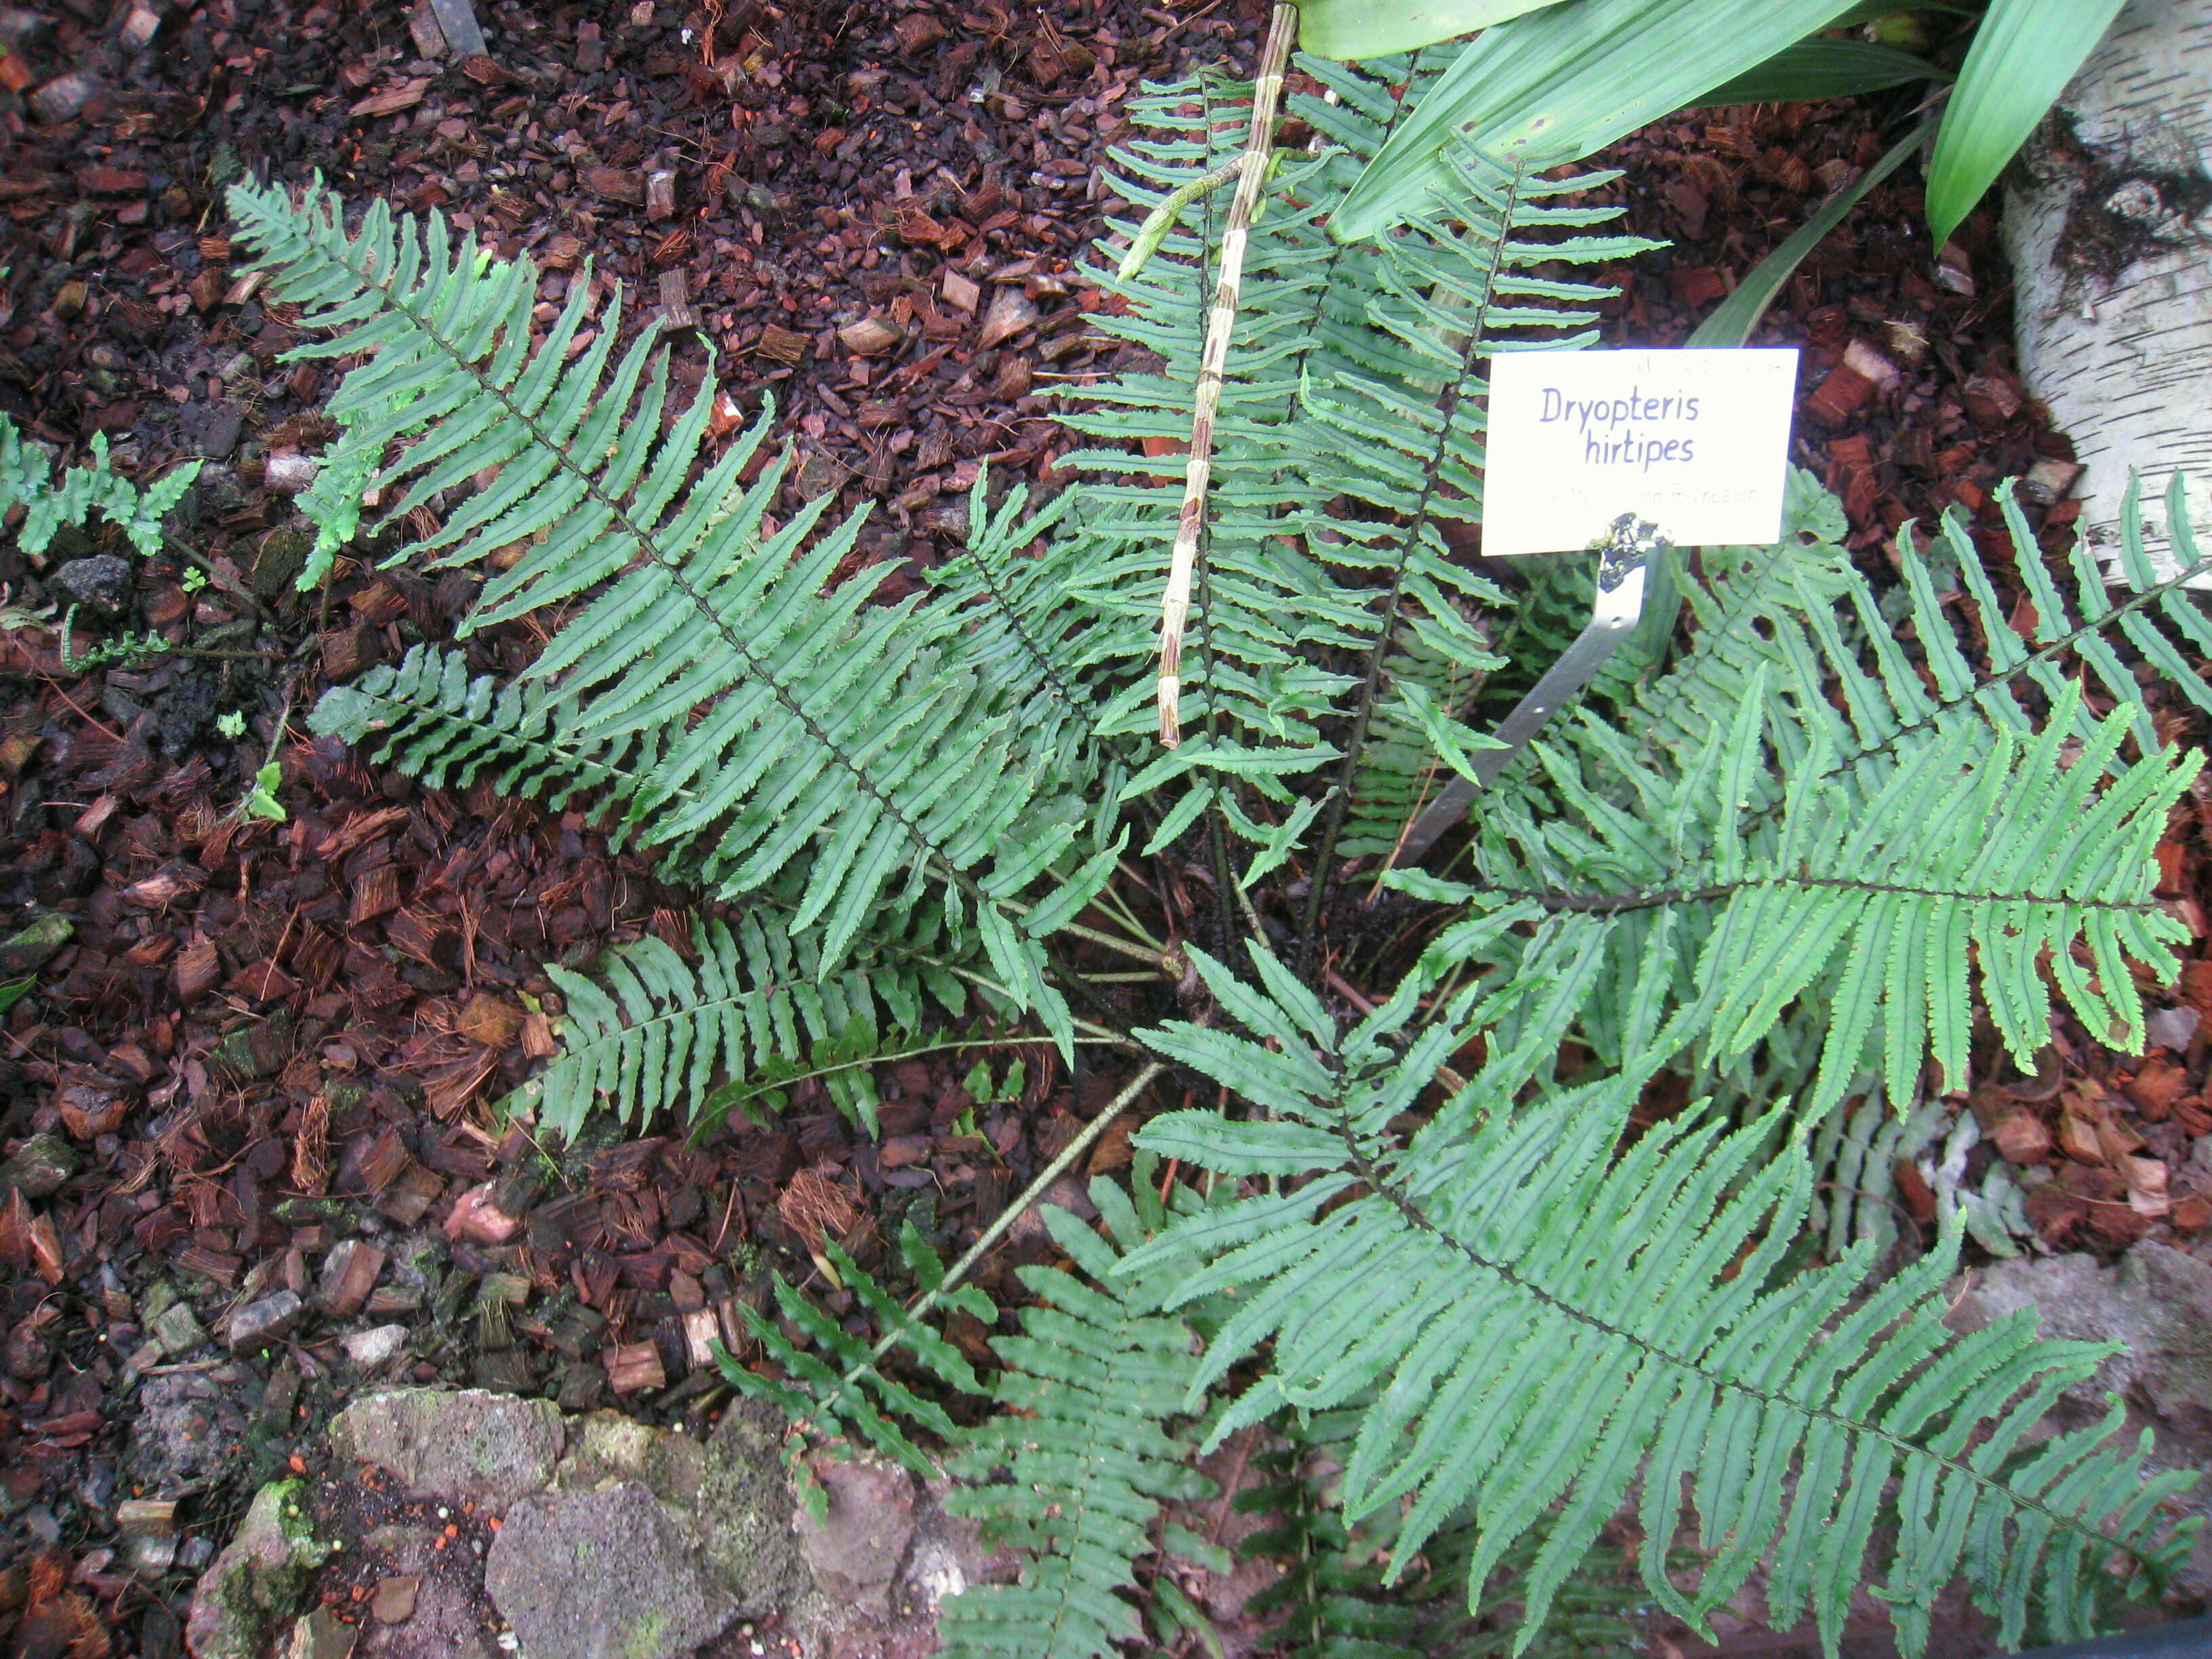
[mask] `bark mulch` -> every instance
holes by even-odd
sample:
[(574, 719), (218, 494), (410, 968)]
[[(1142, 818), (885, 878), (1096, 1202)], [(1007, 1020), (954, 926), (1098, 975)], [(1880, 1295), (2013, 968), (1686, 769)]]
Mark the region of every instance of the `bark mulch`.
[[(872, 511), (859, 555), (927, 568), (963, 531), (964, 491), (982, 465), (1048, 483), (1068, 445), (1051, 393), (1111, 366), (1079, 263), (1104, 207), (1098, 169), (1138, 82), (1206, 56), (1250, 60), (1262, 8), (1065, 0), (1026, 11), (994, 3), (483, 6), (490, 58), (457, 58), (423, 8), (340, 8), (293, 0), (59, 0), (0, 11), (0, 411), (73, 459), (100, 433), (126, 471), (207, 460), (168, 548), (135, 567), (110, 616), (82, 605), (74, 646), (150, 629), (179, 651), (86, 672), (64, 667), (51, 620), (63, 563), (104, 550), (82, 538), (40, 562), (0, 549), (0, 981), (37, 981), (0, 1022), (1, 1519), (16, 1565), (0, 1570), (0, 1620), (22, 1651), (177, 1653), (183, 1597), (256, 1485), (313, 1451), (331, 1410), (370, 1377), (483, 1383), (680, 1423), (720, 1408), (708, 1343), (745, 1348), (738, 1303), (766, 1309), (770, 1271), (807, 1275), (810, 1218), (830, 1209), (865, 1266), (907, 1218), (953, 1251), (1075, 1133), (1115, 1079), (1066, 1076), (1026, 1046), (1019, 1097), (976, 1103), (962, 1082), (977, 1054), (888, 1069), (876, 1142), (807, 1085), (774, 1123), (602, 1137), (553, 1157), (489, 1110), (550, 1052), (557, 998), (543, 969), (652, 930), (678, 944), (686, 901), (590, 825), (474, 794), (430, 793), (303, 735), (297, 718), (324, 687), (453, 629), (465, 586), (349, 563), (318, 593), (291, 589), (305, 545), (275, 462), (323, 441), (321, 373), (278, 363), (299, 319), (240, 271), (220, 188), (246, 171), (428, 209), (538, 266), (549, 307), (584, 275), (678, 325), (679, 372), (721, 377), (732, 425), (771, 404), (798, 454), (787, 505), (825, 492)], [(1806, 349), (1797, 457), (1844, 495), (1862, 556), (1882, 562), (1903, 520), (1960, 505), (2002, 564), (1989, 493), (1997, 478), (2040, 467), (2039, 525), (2063, 526), (2069, 447), (2010, 375), (2007, 279), (1984, 215), (1936, 262), (1901, 174), (1808, 262), (1760, 336)], [(1678, 343), (1738, 276), (1885, 144), (1872, 104), (1708, 112), (1660, 124), (1616, 148), (1629, 228), (1677, 244), (1622, 272), (1610, 339)], [(2043, 1219), (2054, 1243), (2111, 1251), (2135, 1237), (2195, 1237), (2208, 1222), (2190, 1137), (2209, 1132), (2204, 1030), (2137, 1066), (2062, 1042), (2049, 1078), (1975, 1097), (2011, 1156), (2058, 1170)], [(2181, 814), (2169, 848), (2172, 890), (2203, 936), (2200, 821)], [(284, 768), (281, 825), (233, 811), (272, 751)], [(535, 646), (520, 628), (478, 643), (480, 666), (511, 672)], [(1024, 1226), (983, 1275), (994, 1286), (1046, 1246)], [(2148, 1176), (2124, 1157), (2166, 1170), (2169, 1210), (2129, 1201)], [(2184, 978), (2187, 1007), (2212, 1012), (2211, 959)], [(841, 1318), (860, 1314), (817, 1279), (809, 1290)], [(1127, 1162), (1126, 1136), (1103, 1142), (1091, 1170)]]

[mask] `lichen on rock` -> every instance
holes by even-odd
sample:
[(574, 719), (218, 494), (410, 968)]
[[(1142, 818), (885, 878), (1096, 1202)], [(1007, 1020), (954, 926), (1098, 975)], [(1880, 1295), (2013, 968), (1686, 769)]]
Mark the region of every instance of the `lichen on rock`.
[(550, 1485), (567, 1440), (562, 1414), (553, 1402), (474, 1389), (458, 1391), (410, 1389), (381, 1391), (350, 1403), (332, 1422), (329, 1431), (331, 1448), (341, 1459), (373, 1463), (391, 1471), (412, 1490), (499, 1510)]
[(330, 1545), (318, 1540), (306, 1516), (304, 1481), (273, 1482), (257, 1493), (236, 1535), (207, 1571), (196, 1591), (186, 1626), (187, 1644), (196, 1659), (263, 1659), (271, 1638), (295, 1619), (312, 1573), (329, 1556)]
[(522, 1499), (512, 1506), (487, 1558), (484, 1589), (531, 1659), (679, 1659), (718, 1634), (738, 1617), (738, 1606), (702, 1561), (690, 1528), (641, 1482), (624, 1480), (598, 1490), (546, 1494)]
[(750, 1617), (788, 1607), (812, 1587), (793, 1527), (794, 1504), (781, 1449), (786, 1425), (774, 1407), (746, 1401), (731, 1405), (707, 1443), (696, 1509), (702, 1557)]

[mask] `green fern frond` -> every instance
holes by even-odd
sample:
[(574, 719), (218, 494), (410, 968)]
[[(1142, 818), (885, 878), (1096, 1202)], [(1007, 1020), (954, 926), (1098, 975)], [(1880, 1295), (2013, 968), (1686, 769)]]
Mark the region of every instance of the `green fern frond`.
[(668, 1109), (687, 1122), (703, 1122), (734, 1107), (780, 1106), (783, 1091), (799, 1075), (817, 1077), (841, 1109), (874, 1133), (876, 1101), (872, 1067), (942, 1046), (921, 1035), (928, 999), (957, 1017), (968, 1005), (972, 987), (930, 950), (941, 927), (919, 926), (896, 943), (875, 934), (836, 972), (820, 971), (818, 937), (781, 929), (775, 908), (755, 906), (732, 927), (716, 919), (693, 920), (693, 963), (653, 934), (613, 950), (590, 977), (550, 963), (545, 970), (567, 1001), (563, 1048), (539, 1075), (507, 1097), (505, 1110), (526, 1109), (572, 1143), (587, 1115), (600, 1106), (640, 1132)]
[[(2027, 731), (2039, 711), (2025, 706), (2021, 683), (2033, 684), (2046, 705), (2057, 696), (2066, 659), (2075, 659), (2113, 702), (2141, 701), (2136, 663), (2164, 679), (2203, 712), (2212, 713), (2212, 690), (2177, 645), (2212, 651), (2212, 622), (2187, 584), (2212, 572), (2212, 557), (2201, 557), (2189, 531), (2185, 481), (2175, 476), (2166, 501), (2179, 568), (2169, 579), (2157, 576), (2145, 547), (2135, 479), (2124, 499), (2116, 569), (2109, 578), (2087, 543), (2076, 538), (2069, 556), (2070, 582), (2063, 586), (2051, 575), (2008, 480), (1996, 491), (2017, 570), (2034, 614), (2029, 639), (2021, 637), (2005, 615), (1963, 514), (1954, 506), (1942, 516), (1939, 544), (1905, 562), (1915, 632), (1924, 641), (1941, 705), (1966, 696), (2006, 723)], [(1978, 660), (1954, 647), (1929, 568), (1940, 552), (1974, 605), (1984, 645)], [(2137, 740), (2147, 749), (2159, 741), (2146, 713), (2138, 717)], [(2128, 592), (2116, 601), (2112, 577)]]
[(1105, 1239), (1056, 1206), (1039, 1210), (1054, 1241), (1090, 1282), (1057, 1267), (1023, 1267), (1018, 1275), (1040, 1300), (1022, 1311), (1023, 1334), (993, 1340), (1006, 1367), (993, 1391), (1000, 1413), (962, 1437), (951, 1469), (970, 1483), (947, 1498), (947, 1509), (983, 1521), (987, 1539), (1022, 1550), (1029, 1558), (1017, 1585), (974, 1587), (940, 1604), (939, 1634), (948, 1659), (1112, 1659), (1117, 1643), (1142, 1636), (1139, 1609), (1119, 1593), (1133, 1582), (1135, 1563), (1153, 1548), (1152, 1528), (1163, 1501), (1205, 1498), (1209, 1485), (1188, 1467), (1193, 1442), (1172, 1425), (1204, 1407), (1192, 1384), (1199, 1365), (1190, 1324), (1161, 1310), (1176, 1297), (1174, 1273), (1118, 1273), (1119, 1265), (1166, 1218), (1153, 1198), (1148, 1216), (1115, 1184), (1099, 1177), (1089, 1188), (1109, 1234)]
[(13, 422), (0, 416), (0, 511), (24, 505), (51, 489), (52, 459), (42, 449), (25, 441)]
[[(1478, 1537), (1464, 1516), (1457, 1517), (1425, 1543), (1412, 1571), (1389, 1583), (1387, 1564), (1401, 1517), (1392, 1506), (1347, 1524), (1342, 1510), (1340, 1476), (1363, 1412), (1346, 1408), (1279, 1419), (1288, 1444), (1251, 1459), (1255, 1481), (1234, 1498), (1239, 1511), (1268, 1516), (1270, 1524), (1240, 1542), (1241, 1555), (1276, 1564), (1281, 1577), (1251, 1597), (1249, 1611), (1279, 1617), (1276, 1638), (1292, 1659), (1509, 1659), (1521, 1620), (1522, 1586), (1534, 1565), (1538, 1540), (1526, 1535), (1508, 1549), (1474, 1605), (1469, 1605), (1468, 1565)], [(1631, 1659), (1644, 1651), (1645, 1632), (1625, 1616), (1647, 1602), (1620, 1553), (1601, 1541), (1561, 1585), (1548, 1620), (1526, 1650), (1529, 1659)]]
[[(1630, 974), (1651, 944), (1652, 912), (1688, 913), (1692, 929), (1665, 968), (1672, 993), (1705, 1017), (1705, 1055), (1723, 1062), (1765, 1037), (1792, 1000), (1820, 984), (1828, 1027), (1807, 1111), (1817, 1115), (1838, 1102), (1875, 1036), (1891, 1098), (1910, 1098), (1926, 1055), (1953, 1081), (1964, 1076), (1972, 1012), (1969, 973), (2008, 1047), (2025, 1065), (2045, 1040), (2052, 1000), (2045, 972), (2094, 1033), (2140, 1048), (2143, 1012), (2129, 962), (2169, 963), (2188, 934), (2154, 899), (2154, 850), (2169, 807), (2201, 769), (2202, 756), (2173, 749), (2120, 763), (2136, 711), (2130, 707), (2100, 720), (2081, 715), (2080, 687), (2069, 683), (2041, 735), (1960, 725), (1924, 743), (1864, 794), (1855, 772), (1837, 772), (1821, 726), (1807, 734), (1770, 694), (1764, 669), (1754, 673), (1728, 731), (1715, 730), (1678, 774), (1630, 769), (1633, 805), (1607, 799), (1604, 767), (1625, 762), (1620, 742), (1586, 720), (1578, 758), (1545, 747), (1541, 757), (1566, 816), (1544, 823), (1502, 802), (1486, 823), (1484, 860), (1509, 881), (1543, 870), (1567, 878), (1560, 887), (1466, 890), (1482, 908), (1529, 900), (1612, 933), (1617, 971)], [(1776, 822), (1753, 823), (1753, 778), (1778, 773), (1788, 790)]]
[[(982, 1394), (983, 1385), (957, 1346), (903, 1307), (832, 1241), (824, 1241), (822, 1253), (883, 1332), (876, 1344), (854, 1335), (777, 1273), (773, 1286), (778, 1310), (811, 1346), (802, 1349), (787, 1338), (778, 1324), (740, 1301), (735, 1306), (765, 1357), (784, 1371), (786, 1381), (771, 1380), (720, 1351), (718, 1366), (725, 1380), (745, 1396), (777, 1405), (794, 1425), (794, 1444), (838, 1439), (863, 1442), (923, 1479), (936, 1475), (935, 1463), (908, 1434), (908, 1424), (949, 1440), (957, 1431), (943, 1407), (884, 1370), (886, 1355), (898, 1350), (921, 1372), (967, 1395)], [(938, 1291), (935, 1306), (968, 1314), (988, 1327), (997, 1310), (985, 1292), (969, 1285), (941, 1291), (945, 1267), (909, 1220), (900, 1230), (901, 1252), (923, 1291)]]
[[(1610, 1065), (1628, 1064), (1622, 1011), (1655, 995), (1697, 1012), (1705, 1023), (1699, 1063), (1723, 1073), (1778, 1030), (1796, 998), (1817, 1009), (1822, 1032), (1803, 1111), (1826, 1112), (1870, 1059), (1894, 1100), (1912, 1098), (1923, 1057), (1932, 1054), (1949, 1079), (1963, 1076), (1974, 984), (2009, 1048), (2025, 1062), (2045, 1040), (2051, 986), (2100, 1036), (2139, 1046), (2143, 1012), (2129, 963), (2166, 963), (2183, 935), (2154, 900), (2153, 854), (2167, 807), (2195, 775), (2199, 757), (2175, 749), (2123, 751), (2142, 729), (2137, 708), (2093, 714), (2077, 681), (2057, 676), (2035, 720), (2009, 695), (2003, 672), (1934, 705), (1836, 541), (1843, 525), (1832, 500), (1801, 475), (1793, 482), (1786, 535), (1774, 550), (1723, 550), (1687, 597), (1694, 632), (1689, 651), (1610, 720), (1596, 707), (1554, 728), (1482, 799), (1466, 885), (1401, 872), (1387, 879), (1413, 893), (1468, 900), (1479, 915), (1533, 901), (1553, 915), (1521, 952), (1572, 938), (1583, 973), (1589, 1037)], [(1484, 929), (1480, 962), (1448, 931), (1431, 951), (1438, 970), (1514, 971), (1515, 943)]]
[[(2090, 1375), (2110, 1347), (2037, 1340), (2032, 1316), (1954, 1339), (1941, 1322), (1959, 1234), (1863, 1297), (1868, 1248), (1827, 1268), (1779, 1273), (1811, 1196), (1805, 1160), (1764, 1156), (1778, 1126), (1675, 1120), (1623, 1145), (1639, 1076), (1528, 1095), (1531, 1068), (1486, 1069), (1410, 1133), (1402, 1120), (1481, 1015), (1466, 997), (1409, 1036), (1419, 981), (1341, 1036), (1317, 1000), (1261, 957), (1262, 994), (1201, 959), (1208, 988), (1262, 1042), (1186, 1024), (1150, 1034), (1157, 1048), (1216, 1079), (1270, 1115), (1242, 1122), (1189, 1110), (1152, 1120), (1139, 1144), (1233, 1180), (1265, 1178), (1268, 1191), (1179, 1223), (1125, 1260), (1125, 1273), (1182, 1273), (1181, 1298), (1238, 1290), (1188, 1398), (1265, 1351), (1261, 1376), (1215, 1419), (1214, 1439), (1286, 1407), (1325, 1412), (1381, 1390), (1363, 1417), (1342, 1476), (1347, 1517), (1405, 1503), (1395, 1571), (1464, 1506), (1480, 1531), (1468, 1571), (1477, 1587), (1518, 1538), (1543, 1539), (1527, 1582), (1524, 1644), (1607, 1517), (1638, 1491), (1645, 1588), (1695, 1628), (1766, 1559), (1768, 1617), (1785, 1628), (1808, 1602), (1831, 1656), (1895, 1481), (1894, 1534), (1880, 1586), (1908, 1653), (1923, 1646), (1934, 1597), (1958, 1576), (2015, 1645), (2033, 1608), (2063, 1638), (2086, 1634), (2095, 1620), (2094, 1587), (2116, 1549), (2154, 1578), (2181, 1559), (2187, 1530), (2161, 1531), (2160, 1504), (2191, 1477), (2139, 1478), (2135, 1459), (2099, 1447), (2122, 1423), (2121, 1407), (2090, 1430), (2038, 1441), (2038, 1420), (2063, 1388)], [(1664, 1559), (1683, 1509), (1685, 1480), (1706, 1562), (1693, 1591), (1677, 1589)]]
[(161, 545), (161, 520), (198, 476), (203, 463), (194, 459), (174, 467), (143, 491), (111, 467), (106, 432), (96, 433), (90, 442), (90, 465), (65, 468), (58, 484), (52, 477), (52, 461), (38, 447), (24, 441), (12, 422), (0, 416), (0, 515), (19, 505), (26, 513), (15, 532), (18, 545), (27, 555), (43, 555), (62, 527), (84, 525), (96, 511), (115, 524), (141, 556), (152, 556)]
[(2076, 661), (2107, 701), (2139, 705), (2135, 736), (2145, 750), (2159, 745), (2142, 703), (2138, 667), (2160, 677), (2200, 708), (2212, 711), (2212, 692), (2176, 647), (2212, 647), (2212, 623), (2185, 583), (2212, 570), (2186, 533), (2181, 479), (2168, 492), (2182, 567), (2170, 580), (2157, 580), (2144, 549), (2140, 516), (2130, 495), (2117, 568), (2131, 592), (2116, 599), (2090, 550), (2077, 543), (2069, 556), (2071, 580), (2063, 588), (2051, 574), (2008, 482), (1996, 491), (2019, 576), (2033, 614), (2028, 639), (2016, 632), (1964, 514), (1950, 509), (1924, 546), (1906, 534), (1897, 544), (1905, 581), (1880, 603), (1844, 553), (1841, 507), (1807, 474), (1791, 475), (1783, 541), (1771, 550), (1721, 549), (1708, 556), (1705, 584), (1687, 586), (1692, 645), (1637, 703), (1646, 748), (1693, 746), (1760, 662), (1803, 714), (1827, 725), (1836, 769), (1887, 769), (1919, 744), (1964, 726), (2037, 732), (2051, 716)]
[[(1466, 649), (1465, 609), (1504, 598), (1452, 557), (1442, 526), (1480, 517), (1481, 357), (1517, 345), (1580, 343), (1605, 289), (1534, 275), (1540, 262), (1614, 260), (1647, 244), (1583, 234), (1614, 210), (1553, 204), (1549, 198), (1587, 191), (1610, 175), (1537, 181), (1466, 158), (1458, 197), (1393, 239), (1348, 249), (1327, 237), (1326, 217), (1401, 112), (1394, 82), (1414, 104), (1431, 76), (1407, 59), (1353, 67), (1301, 59), (1342, 101), (1294, 95), (1290, 106), (1330, 141), (1311, 159), (1282, 158), (1250, 251), (1214, 442), (1213, 486), (1183, 680), (1188, 724), (1207, 733), (1133, 780), (1137, 793), (1182, 778), (1227, 775), (1281, 799), (1282, 779), (1341, 757), (1334, 720), (1350, 715), (1355, 761), (1409, 627), (1430, 633), (1429, 649)], [(1176, 228), (1131, 279), (1097, 273), (1122, 308), (1096, 324), (1161, 360), (1161, 367), (1086, 388), (1070, 423), (1100, 438), (1182, 441), (1188, 432), (1213, 250), (1201, 222)], [(1099, 720), (1103, 732), (1145, 730), (1147, 692), (1131, 670), (1151, 656), (1161, 564), (1182, 502), (1179, 483), (1131, 481), (1132, 457), (1120, 447), (1079, 451), (1067, 463), (1111, 477), (1086, 487), (1079, 530), (1091, 544), (1082, 599), (1102, 616), (1101, 633), (1130, 678)], [(1132, 112), (1153, 133), (1115, 153), (1117, 191), (1146, 210), (1217, 161), (1207, 87), (1195, 81), (1154, 89)], [(1394, 753), (1378, 763), (1382, 788), (1339, 779), (1340, 796), (1361, 795), (1360, 835), (1379, 839), (1372, 800), (1419, 775)], [(1384, 732), (1386, 744), (1404, 739), (1401, 720)]]
[(533, 799), (556, 812), (580, 796), (625, 801), (645, 787), (658, 754), (654, 733), (641, 732), (626, 741), (576, 736), (573, 701), (542, 681), (522, 679), (501, 687), (491, 676), (470, 677), (463, 653), (417, 644), (397, 664), (379, 664), (353, 683), (328, 690), (309, 716), (310, 729), (361, 748), (372, 763), (388, 765), (433, 788), (467, 789), (483, 777), (496, 793)]
[[(465, 633), (589, 594), (529, 672), (558, 695), (512, 712), (516, 729), (628, 775), (615, 788), (632, 841), (666, 850), (723, 897), (756, 891), (796, 867), (805, 875), (793, 928), (823, 925), (821, 972), (835, 969), (876, 912), (907, 909), (930, 891), (986, 948), (1001, 982), (1065, 1037), (1071, 1022), (1018, 895), (1042, 882), (1059, 888), (1030, 918), (1080, 907), (1112, 869), (1111, 830), (1101, 820), (1083, 852), (1084, 709), (1040, 702), (1028, 675), (1004, 676), (1007, 641), (969, 605), (923, 599), (873, 604), (884, 567), (834, 580), (855, 545), (857, 519), (815, 535), (827, 501), (817, 500), (773, 530), (764, 518), (782, 479), (780, 463), (742, 485), (766, 421), (710, 462), (706, 430), (717, 392), (710, 377), (680, 410), (670, 389), (670, 364), (650, 325), (617, 359), (618, 295), (583, 335), (594, 284), (584, 279), (543, 336), (533, 333), (534, 274), (453, 239), (442, 216), (403, 223), (374, 203), (352, 235), (319, 185), (296, 208), (275, 189), (238, 185), (230, 204), (281, 295), (303, 307), (301, 356), (360, 356), (331, 404), (349, 455), (396, 453), (368, 482), (396, 518), (446, 493), (475, 491), (403, 555), (464, 567), (519, 549), (487, 582), (462, 627)], [(423, 667), (411, 686), (431, 700), (410, 707), (398, 678), (379, 684), (400, 754), (421, 766), (477, 754), (480, 734), (454, 726), (453, 675)], [(354, 731), (366, 724), (358, 699), (334, 708), (325, 729)], [(572, 787), (566, 763), (514, 775)]]

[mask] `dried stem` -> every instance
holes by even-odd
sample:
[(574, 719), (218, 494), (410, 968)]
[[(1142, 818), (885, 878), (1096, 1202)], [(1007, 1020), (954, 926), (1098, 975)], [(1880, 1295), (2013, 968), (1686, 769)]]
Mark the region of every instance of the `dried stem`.
[(1161, 742), (1170, 749), (1180, 744), (1180, 659), (1208, 490), (1214, 423), (1223, 386), (1230, 337), (1240, 301), (1242, 270), (1249, 229), (1271, 155), (1276, 110), (1299, 13), (1294, 5), (1275, 4), (1255, 80), (1242, 171), (1224, 230), (1214, 299), (1208, 317), (1194, 398), (1194, 415), (1184, 493), (1162, 607), (1158, 695)]

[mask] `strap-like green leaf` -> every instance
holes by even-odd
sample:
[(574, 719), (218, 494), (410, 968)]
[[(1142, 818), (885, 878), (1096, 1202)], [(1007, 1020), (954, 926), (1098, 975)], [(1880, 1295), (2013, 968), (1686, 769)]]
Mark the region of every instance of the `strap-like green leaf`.
[(2082, 64), (2121, 8), (2122, 0), (1993, 0), (1977, 30), (1942, 122), (1929, 172), (1926, 209), (1934, 242), (1943, 245), (1990, 186)]

